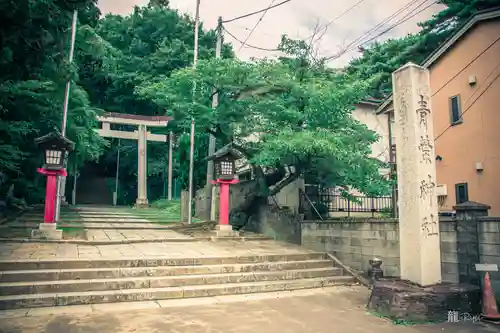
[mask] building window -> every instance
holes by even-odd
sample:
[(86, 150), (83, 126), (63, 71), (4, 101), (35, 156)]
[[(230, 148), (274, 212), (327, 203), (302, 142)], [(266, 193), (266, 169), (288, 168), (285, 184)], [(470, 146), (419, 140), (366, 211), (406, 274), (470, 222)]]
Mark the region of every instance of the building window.
[(460, 97), (461, 96), (458, 95), (451, 97), (449, 102), (450, 112), (451, 124), (457, 124), (462, 122), (462, 114)]
[(455, 185), (456, 195), (456, 204), (460, 204), (469, 201), (468, 186), (468, 184), (466, 183), (460, 183)]

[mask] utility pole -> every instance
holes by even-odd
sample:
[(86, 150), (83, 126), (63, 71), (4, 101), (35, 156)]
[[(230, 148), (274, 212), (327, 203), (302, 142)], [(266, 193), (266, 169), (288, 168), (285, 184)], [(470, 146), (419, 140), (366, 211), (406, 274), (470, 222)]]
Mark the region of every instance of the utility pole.
[(169, 133), (169, 143), (168, 162), (168, 201), (172, 200), (172, 176), (173, 168), (172, 164), (173, 156), (173, 134), (171, 130)]
[[(65, 191), (66, 177), (60, 176), (58, 178), (54, 220), (55, 222), (59, 221), (62, 199), (65, 195)], [(61, 129), (61, 133), (64, 138), (66, 136), (66, 132), (69, 100), (70, 96), (71, 78), (68, 78), (66, 84), (64, 101), (63, 112), (63, 116)], [(69, 64), (71, 64), (73, 60), (74, 51), (76, 35), (77, 21), (77, 12), (75, 9), (73, 13), (72, 28), (69, 57)]]
[[(214, 177), (214, 164), (211, 159), (207, 164), (207, 173), (205, 190), (205, 194), (206, 198), (205, 205), (206, 218), (210, 219), (211, 215), (212, 201), (212, 181)], [(222, 18), (220, 15), (218, 19), (217, 32), (217, 39), (215, 55), (216, 59), (221, 57), (222, 39)], [(210, 132), (209, 139), (208, 156), (212, 156), (215, 152), (216, 144), (216, 139), (214, 135)], [(215, 111), (218, 105), (218, 95), (215, 88), (213, 88), (213, 92), (212, 107)]]
[[(188, 191), (189, 195), (188, 212), (188, 224), (192, 224), (192, 211), (193, 193), (193, 189), (194, 185), (193, 183), (194, 161), (194, 150), (195, 128), (195, 121), (193, 117), (191, 122), (190, 145), (190, 154), (189, 177), (189, 187)], [(198, 47), (199, 25), (199, 18), (200, 0), (196, 0), (195, 20), (194, 35), (194, 48), (193, 69), (196, 70), (198, 57)], [(196, 84), (196, 80), (193, 83), (193, 107), (195, 102)]]

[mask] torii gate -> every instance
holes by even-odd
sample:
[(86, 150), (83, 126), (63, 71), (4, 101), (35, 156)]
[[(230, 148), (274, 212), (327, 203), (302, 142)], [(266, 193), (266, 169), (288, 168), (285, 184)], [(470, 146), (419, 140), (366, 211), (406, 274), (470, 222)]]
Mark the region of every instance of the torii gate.
[[(146, 116), (126, 114), (116, 113), (108, 113), (103, 116), (98, 116), (97, 120), (102, 123), (102, 129), (96, 130), (100, 136), (105, 137), (138, 140), (138, 193), (136, 203), (136, 208), (144, 208), (149, 206), (147, 196), (147, 141), (167, 142), (167, 135), (157, 134), (153, 134), (147, 131), (147, 127), (166, 127), (168, 123), (172, 118), (167, 116)], [(128, 131), (111, 130), (110, 124), (134, 125), (139, 129), (132, 132)]]

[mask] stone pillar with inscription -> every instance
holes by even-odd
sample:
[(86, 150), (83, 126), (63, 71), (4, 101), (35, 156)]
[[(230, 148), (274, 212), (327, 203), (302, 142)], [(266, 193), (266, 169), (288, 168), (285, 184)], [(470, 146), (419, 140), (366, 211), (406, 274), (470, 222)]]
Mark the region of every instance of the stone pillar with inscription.
[(409, 63), (393, 73), (393, 99), (394, 107), (398, 189), (399, 197), (399, 205), (401, 278), (423, 286), (435, 285), (441, 282), (441, 263), (438, 206), (436, 192), (436, 172), (434, 146), (434, 139), (429, 70), (411, 63)]
[(395, 122), (394, 127), (396, 150), (398, 187), (400, 258), (401, 277), (381, 279), (374, 282), (367, 308), (385, 317), (410, 321), (443, 321), (449, 318), (449, 313), (474, 314), (480, 297), (480, 287), (468, 284), (442, 283), (438, 206), (436, 192), (436, 176), (433, 127), (429, 73), (425, 68), (409, 63), (393, 73), (393, 98)]

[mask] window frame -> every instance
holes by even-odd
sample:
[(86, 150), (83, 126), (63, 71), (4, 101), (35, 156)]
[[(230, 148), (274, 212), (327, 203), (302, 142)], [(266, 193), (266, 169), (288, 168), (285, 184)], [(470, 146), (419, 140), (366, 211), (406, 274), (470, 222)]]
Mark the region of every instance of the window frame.
[[(464, 182), (460, 183), (455, 184), (455, 194), (456, 200), (455, 200), (457, 205), (461, 203), (469, 201), (469, 194), (468, 187), (468, 183)], [(459, 202), (459, 188), (462, 187), (465, 189), (465, 201), (461, 202)]]
[[(451, 126), (463, 123), (463, 117), (462, 111), (461, 98), (460, 94), (459, 94), (449, 97), (449, 110), (450, 118), (450, 122)], [(453, 99), (457, 99), (458, 113), (459, 115), (458, 120), (454, 121), (453, 106)]]

